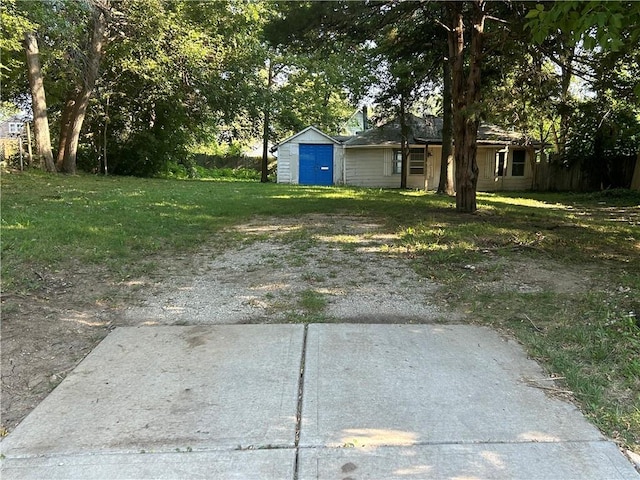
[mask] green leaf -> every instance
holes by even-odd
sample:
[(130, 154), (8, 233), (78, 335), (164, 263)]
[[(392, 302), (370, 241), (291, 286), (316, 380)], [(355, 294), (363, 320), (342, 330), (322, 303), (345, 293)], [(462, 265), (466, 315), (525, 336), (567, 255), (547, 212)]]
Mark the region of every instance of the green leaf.
[(530, 10), (527, 14), (525, 18), (527, 19), (531, 19), (536, 18), (539, 16), (540, 12), (539, 10)]

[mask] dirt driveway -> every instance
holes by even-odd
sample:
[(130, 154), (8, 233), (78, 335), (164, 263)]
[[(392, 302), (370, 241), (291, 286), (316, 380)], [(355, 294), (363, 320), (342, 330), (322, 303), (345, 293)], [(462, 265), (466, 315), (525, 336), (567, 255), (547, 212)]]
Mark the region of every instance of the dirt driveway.
[[(3, 296), (2, 301), (2, 434), (12, 430), (113, 328), (120, 326), (300, 322), (329, 322), (401, 323), (464, 322), (464, 313), (455, 310), (439, 292), (439, 286), (415, 273), (409, 255), (390, 247), (399, 239), (385, 231), (382, 225), (364, 217), (310, 215), (295, 219), (263, 219), (226, 233), (195, 252), (178, 257), (150, 259), (155, 266), (145, 275), (130, 277), (124, 272), (117, 278), (98, 267), (79, 265), (67, 271), (34, 271), (34, 277), (42, 287), (30, 296)], [(575, 288), (585, 277), (574, 276), (565, 269), (555, 275), (537, 265), (519, 264), (510, 271), (520, 281), (505, 280), (518, 288), (537, 288), (535, 280), (556, 282), (553, 288)], [(502, 288), (499, 281), (488, 288)]]

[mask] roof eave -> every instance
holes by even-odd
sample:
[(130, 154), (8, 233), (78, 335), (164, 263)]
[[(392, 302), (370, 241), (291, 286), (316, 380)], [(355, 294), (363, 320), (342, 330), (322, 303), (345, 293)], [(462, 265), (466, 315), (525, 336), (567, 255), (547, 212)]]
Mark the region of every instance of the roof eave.
[(312, 130), (338, 145), (342, 145), (342, 142), (333, 138), (320, 130), (316, 127), (312, 126), (308, 126), (302, 130), (290, 136), (273, 146), (270, 150), (274, 152), (282, 145), (290, 141), (300, 135), (310, 130)]

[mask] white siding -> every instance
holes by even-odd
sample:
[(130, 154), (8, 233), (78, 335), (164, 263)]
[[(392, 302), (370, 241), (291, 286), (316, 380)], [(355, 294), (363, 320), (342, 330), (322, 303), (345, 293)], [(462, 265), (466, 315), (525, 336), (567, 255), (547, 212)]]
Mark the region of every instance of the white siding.
[(477, 191), (494, 191), (500, 188), (496, 185), (501, 181), (496, 175), (497, 164), (496, 163), (496, 154), (502, 147), (478, 147), (477, 154), (477, 160), (479, 171), (479, 176), (477, 186)]
[[(528, 151), (525, 158), (525, 169), (524, 176), (512, 176), (511, 173), (513, 149), (510, 150), (505, 163), (505, 176), (501, 177), (497, 177), (496, 153), (504, 147), (492, 146), (478, 146), (477, 159), (479, 171), (477, 190), (486, 192), (504, 190), (526, 190), (532, 188), (532, 168)], [(429, 190), (436, 190), (438, 186), (440, 178), (441, 150), (441, 146), (429, 146), (429, 151), (430, 155), (427, 160), (427, 181)], [(422, 188), (414, 181), (416, 188)]]
[(346, 168), (346, 184), (355, 186), (393, 188), (399, 188), (400, 184), (400, 174), (392, 174), (392, 167), (393, 149), (377, 148), (345, 148)]
[(442, 151), (442, 147), (438, 145), (430, 145), (428, 148), (427, 171), (427, 186), (428, 190), (437, 190), (439, 183), (440, 179), (441, 157)]
[(329, 144), (334, 143), (323, 135), (314, 130), (308, 130), (304, 131), (290, 140), (292, 142), (299, 144)]
[(291, 161), (290, 156), (291, 144), (285, 144), (278, 147), (277, 166), (277, 183), (291, 183)]
[(290, 153), (290, 183), (297, 184), (299, 183), (299, 142), (289, 143)]
[(478, 191), (505, 191), (526, 190), (532, 188), (532, 181), (533, 175), (529, 152), (526, 152), (525, 159), (525, 163), (524, 176), (512, 176), (513, 148), (509, 148), (508, 155), (506, 156), (504, 168), (504, 174), (501, 178), (497, 174), (497, 167), (496, 156), (498, 151), (503, 148), (491, 146), (492, 147), (479, 147), (477, 159), (480, 171), (477, 188)]

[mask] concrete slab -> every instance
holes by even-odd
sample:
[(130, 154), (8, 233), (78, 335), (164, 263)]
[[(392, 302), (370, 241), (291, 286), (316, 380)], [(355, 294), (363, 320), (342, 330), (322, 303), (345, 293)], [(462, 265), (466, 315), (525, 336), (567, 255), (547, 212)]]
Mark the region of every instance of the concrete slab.
[[(630, 463), (569, 403), (549, 396), (531, 385), (546, 378), (536, 362), (528, 360), (516, 342), (506, 341), (489, 329), (472, 326), (325, 324), (304, 325), (254, 325), (118, 328), (107, 337), (0, 445), (2, 478), (100, 479), (141, 478), (307, 479), (420, 478), (533, 478), (640, 479)], [(304, 372), (299, 450), (296, 442), (300, 368), (304, 353)]]
[(180, 479), (271, 480), (294, 479), (295, 449), (277, 449), (271, 450), (197, 452), (183, 453), (83, 455), (44, 457), (14, 458), (3, 461), (2, 470), (2, 478), (17, 480), (68, 480), (72, 479), (85, 480), (127, 480), (134, 479), (173, 480)]
[(545, 376), (537, 364), (527, 359), (521, 348), (514, 342), (505, 340), (488, 328), (460, 325), (310, 325), (308, 330), (300, 443), (301, 447), (402, 446), (441, 443), (479, 443), (597, 441), (604, 439), (572, 404), (547, 396), (542, 390), (529, 385), (531, 381), (541, 381)]
[(121, 453), (229, 450), (237, 448), (293, 447), (295, 440), (300, 359), (303, 345), (304, 328), (300, 325), (231, 325), (221, 326), (117, 328), (1, 443), (2, 453), (8, 457), (94, 453)]
[(611, 442), (592, 442), (489, 444), (468, 444), (426, 445), (407, 447), (320, 449), (301, 449), (299, 463), (299, 480), (350, 480), (383, 479), (387, 480), (430, 479), (454, 479), (531, 480), (535, 479), (554, 480), (609, 480), (636, 479), (640, 477)]

